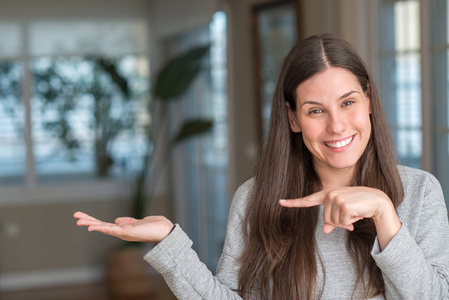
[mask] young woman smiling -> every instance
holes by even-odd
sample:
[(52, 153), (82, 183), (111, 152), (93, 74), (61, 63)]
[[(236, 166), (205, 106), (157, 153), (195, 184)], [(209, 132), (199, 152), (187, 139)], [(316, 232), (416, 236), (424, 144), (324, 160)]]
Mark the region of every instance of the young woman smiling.
[(80, 212), (75, 213), (79, 225), (127, 240), (158, 243), (144, 258), (162, 274), (177, 297), (181, 299), (381, 299), (449, 299), (449, 228), (445, 204), (440, 185), (434, 177), (426, 172), (396, 165), (391, 139), (374, 80), (355, 50), (346, 42), (335, 36), (326, 34), (311, 37), (297, 44), (284, 60), (273, 101), (268, 137), (252, 178), (241, 186), (235, 194), (230, 210), (226, 240), (215, 277), (210, 273), (191, 248), (191, 241), (178, 225), (174, 225), (164, 217), (148, 217), (142, 220), (119, 218), (113, 223), (106, 223)]

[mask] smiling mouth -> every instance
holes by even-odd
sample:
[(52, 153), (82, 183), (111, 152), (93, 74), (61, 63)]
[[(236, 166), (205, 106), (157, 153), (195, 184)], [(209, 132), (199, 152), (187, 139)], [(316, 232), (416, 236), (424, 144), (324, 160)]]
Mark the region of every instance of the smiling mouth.
[(337, 142), (324, 142), (324, 143), (327, 147), (336, 149), (344, 147), (349, 144), (353, 140), (354, 136), (351, 136), (351, 137), (341, 140)]

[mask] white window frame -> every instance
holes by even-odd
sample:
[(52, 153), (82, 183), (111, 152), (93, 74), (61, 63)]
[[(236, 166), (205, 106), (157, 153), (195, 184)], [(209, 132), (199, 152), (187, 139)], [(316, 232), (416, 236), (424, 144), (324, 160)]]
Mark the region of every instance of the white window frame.
[[(431, 14), (432, 10), (432, 1), (423, 0), (419, 0), (420, 10), (420, 49), (421, 81), (421, 93), (422, 145), (421, 168), (437, 176), (436, 171), (436, 163), (446, 165), (445, 175), (449, 172), (449, 161), (442, 161), (440, 156), (437, 161), (433, 158), (436, 151), (434, 138), (436, 133), (449, 133), (449, 128), (436, 128), (433, 123), (434, 119), (434, 106), (440, 103), (447, 106), (447, 98), (441, 99), (437, 99), (434, 91), (433, 84), (434, 71), (432, 67), (432, 46), (432, 25), (433, 19)], [(380, 53), (379, 46), (380, 39), (379, 26), (379, 10), (380, 2), (376, 1), (370, 1), (370, 10), (375, 17), (371, 20), (370, 32), (369, 36), (373, 37), (374, 45), (378, 45), (372, 55), (372, 61), (376, 67), (372, 68), (375, 72), (376, 77), (379, 78)], [(446, 203), (449, 208), (449, 182), (444, 182), (440, 178), (440, 182), (445, 192)], [(446, 86), (446, 93), (449, 93), (449, 86)], [(447, 145), (443, 151), (448, 151)], [(446, 46), (449, 51), (449, 45)], [(446, 75), (449, 76), (449, 71)]]
[[(22, 181), (16, 183), (0, 184), (0, 206), (12, 206), (63, 203), (70, 203), (100, 201), (114, 201), (127, 199), (131, 193), (132, 183), (124, 178), (112, 178), (98, 179), (93, 176), (92, 180), (57, 181), (51, 182), (39, 183), (37, 179), (33, 149), (33, 140), (31, 132), (32, 120), (31, 114), (32, 82), (32, 73), (30, 67), (30, 62), (37, 57), (31, 55), (24, 49), (30, 49), (28, 44), (29, 38), (28, 33), (30, 29), (30, 23), (34, 20), (12, 20), (20, 24), (21, 34), (22, 53), (14, 57), (2, 57), (2, 60), (16, 61), (23, 65), (22, 90), (21, 89), (24, 108), (24, 126), (25, 168)], [(149, 53), (137, 52), (139, 53), (127, 53), (127, 55), (143, 56), (150, 57)], [(59, 57), (68, 55), (51, 55), (45, 57)], [(136, 20), (142, 20), (140, 17)]]

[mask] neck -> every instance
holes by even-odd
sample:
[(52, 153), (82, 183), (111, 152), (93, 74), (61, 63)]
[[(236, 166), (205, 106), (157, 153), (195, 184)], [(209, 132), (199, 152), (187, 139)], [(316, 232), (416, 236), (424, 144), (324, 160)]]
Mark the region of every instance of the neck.
[(336, 188), (344, 187), (349, 186), (352, 180), (354, 172), (354, 167), (351, 167), (343, 169), (326, 169), (318, 168), (317, 169), (315, 165), (315, 169), (318, 176), (319, 177), (323, 187), (323, 189)]

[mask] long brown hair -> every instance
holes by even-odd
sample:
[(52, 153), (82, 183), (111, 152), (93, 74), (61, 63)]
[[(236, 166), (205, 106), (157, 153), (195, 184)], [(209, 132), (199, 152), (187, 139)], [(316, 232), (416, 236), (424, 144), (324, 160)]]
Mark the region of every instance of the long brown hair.
[[(351, 185), (378, 188), (387, 194), (396, 208), (403, 199), (403, 188), (399, 173), (396, 167), (393, 144), (374, 80), (356, 51), (345, 41), (334, 35), (325, 34), (318, 36), (313, 36), (298, 43), (290, 52), (284, 60), (273, 99), (270, 123), (267, 139), (255, 169), (255, 178), (243, 225), (246, 244), (240, 260), (239, 291), (243, 298), (247, 298), (257, 290), (256, 296), (262, 299), (309, 299), (319, 297), (323, 287), (317, 287), (317, 258), (321, 261), (315, 237), (319, 208), (284, 208), (279, 205), (279, 199), (304, 197), (323, 188), (313, 166), (313, 158), (302, 139), (302, 134), (292, 132), (289, 126), (286, 102), (296, 111), (296, 90), (299, 84), (331, 66), (345, 68), (355, 75), (363, 90), (370, 97), (372, 132), (367, 146), (358, 163)], [(371, 219), (364, 219), (354, 224), (355, 230), (349, 233), (347, 242), (349, 251), (357, 270), (357, 281), (352, 295), (361, 284), (365, 298), (384, 293), (384, 284), (380, 270), (376, 265), (370, 254), (376, 235), (375, 226)], [(365, 273), (369, 277), (365, 283)]]

